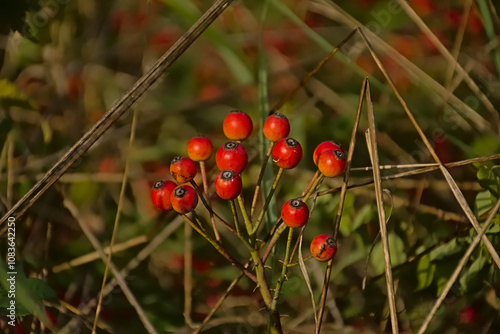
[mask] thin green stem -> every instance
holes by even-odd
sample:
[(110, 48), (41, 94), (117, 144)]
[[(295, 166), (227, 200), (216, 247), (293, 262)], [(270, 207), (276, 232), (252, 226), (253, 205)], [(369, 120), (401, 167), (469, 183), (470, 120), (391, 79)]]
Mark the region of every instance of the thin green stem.
[(254, 240), (253, 234), (252, 231), (252, 223), (250, 219), (246, 210), (242, 194), (241, 193), (238, 197), (238, 201), (243, 218), (247, 231), (248, 234), (251, 239)]
[(257, 284), (259, 284), (256, 276), (246, 268), (237, 260), (228, 253), (219, 242), (211, 238), (198, 224), (194, 223), (192, 219), (183, 214), (181, 215), (186, 222), (187, 222), (203, 237), (223, 256), (228, 260), (236, 267), (241, 270), (244, 274)]
[(271, 312), (276, 310), (277, 303), (279, 298), (280, 292), (285, 280), (286, 280), (286, 273), (288, 268), (288, 264), (291, 259), (290, 258), (290, 252), (291, 244), (293, 236), (293, 228), (289, 227), (289, 232), (286, 247), (282, 270), (280, 277), (276, 285), (275, 291), (271, 307)]
[(261, 184), (264, 174), (267, 165), (272, 151), (272, 149), (275, 143), (271, 142), (269, 146), (266, 154), (262, 162), (261, 170), (260, 171), (257, 182), (252, 202), (251, 206), (250, 217), (251, 218), (252, 218), (255, 210), (256, 204), (260, 190)]
[(206, 172), (206, 169), (204, 161), (200, 161), (199, 164), (202, 177), (203, 187), (204, 194), (206, 197), (207, 204), (210, 209), (209, 212), (213, 230), (215, 235), (216, 241), (217, 239), (220, 243), (220, 236), (216, 225), (212, 207), (210, 201), (210, 199), (208, 191), (208, 184)]
[(232, 211), (234, 222), (236, 228), (237, 234), (241, 241), (246, 245), (249, 250), (252, 250), (253, 248), (250, 242), (250, 240), (248, 240), (248, 235), (244, 235), (241, 230), (240, 228), (240, 224), (236, 208), (235, 200), (231, 199), (230, 201), (229, 199), (231, 209)]
[(237, 235), (237, 233), (235, 229), (220, 216), (212, 210), (211, 206), (210, 206), (205, 198), (203, 193), (199, 187), (194, 180), (191, 180), (190, 183), (196, 191), (203, 204), (210, 214), (214, 216), (222, 223), (231, 231), (236, 235)]
[(265, 213), (266, 212), (271, 199), (274, 194), (275, 191), (278, 183), (283, 173), (284, 169), (280, 168), (277, 175), (276, 176), (270, 191), (267, 197), (260, 214), (251, 233), (252, 235), (255, 234), (263, 220)]

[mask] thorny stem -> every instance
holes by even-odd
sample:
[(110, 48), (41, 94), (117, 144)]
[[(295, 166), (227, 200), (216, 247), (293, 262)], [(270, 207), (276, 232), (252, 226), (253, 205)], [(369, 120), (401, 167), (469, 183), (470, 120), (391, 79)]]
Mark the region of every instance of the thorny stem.
[(266, 212), (272, 197), (273, 196), (276, 189), (278, 183), (283, 173), (284, 169), (280, 168), (277, 175), (276, 176), (270, 191), (266, 199), (260, 214), (251, 233), (252, 235), (256, 233), (262, 222), (264, 217), (265, 213)]
[(274, 147), (275, 142), (271, 142), (270, 146), (269, 144), (268, 150), (264, 159), (262, 162), (262, 166), (259, 174), (255, 190), (251, 206), (250, 217), (251, 218), (252, 218), (255, 210), (256, 204), (260, 190), (260, 188), (264, 173), (270, 156), (272, 151), (273, 145)]
[(276, 310), (277, 302), (278, 301), (281, 289), (286, 278), (286, 273), (288, 268), (288, 264), (291, 259), (289, 256), (290, 254), (291, 243), (293, 235), (293, 228), (289, 227), (289, 233), (287, 241), (284, 260), (281, 274), (279, 279), (276, 285), (275, 291), (271, 307), (271, 311), (272, 311)]

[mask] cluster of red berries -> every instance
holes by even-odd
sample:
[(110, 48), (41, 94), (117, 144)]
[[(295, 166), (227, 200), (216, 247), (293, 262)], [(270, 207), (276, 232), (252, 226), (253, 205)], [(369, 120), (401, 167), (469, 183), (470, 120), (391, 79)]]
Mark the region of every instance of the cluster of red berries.
[[(159, 181), (154, 184), (151, 191), (151, 198), (154, 205), (157, 209), (167, 211), (172, 209), (181, 214), (185, 214), (195, 209), (198, 203), (198, 192), (186, 182), (195, 185), (193, 180), (197, 173), (196, 162), (202, 162), (208, 159), (213, 153), (213, 145), (208, 138), (200, 136), (190, 139), (187, 145), (187, 157), (178, 156), (171, 161), (170, 168), (171, 175), (180, 185), (168, 180)], [(241, 142), (247, 139), (253, 132), (253, 123), (249, 115), (241, 111), (236, 110), (229, 113), (223, 121), (223, 132), (230, 141), (220, 146), (215, 155), (216, 165), (220, 171), (215, 178), (214, 184), (217, 195), (221, 198), (227, 200), (233, 200), (241, 194), (242, 188), (241, 174), (248, 165), (248, 154)], [(277, 166), (283, 169), (290, 169), (296, 167), (302, 159), (303, 151), (299, 142), (293, 138), (289, 137), (290, 125), (286, 116), (280, 113), (274, 113), (267, 118), (263, 126), (264, 136), (273, 144), (272, 157)], [(327, 177), (334, 177), (343, 173), (346, 165), (346, 158), (345, 153), (340, 144), (332, 141), (326, 141), (317, 146), (313, 155), (313, 160), (322, 174)], [(282, 206), (281, 217), (284, 223), (291, 228), (298, 228), (303, 226), (307, 223), (309, 216), (309, 207), (299, 198), (289, 200)], [(311, 255), (320, 261), (328, 261), (335, 255), (337, 248), (334, 238), (328, 235), (320, 235), (314, 239), (311, 245)]]

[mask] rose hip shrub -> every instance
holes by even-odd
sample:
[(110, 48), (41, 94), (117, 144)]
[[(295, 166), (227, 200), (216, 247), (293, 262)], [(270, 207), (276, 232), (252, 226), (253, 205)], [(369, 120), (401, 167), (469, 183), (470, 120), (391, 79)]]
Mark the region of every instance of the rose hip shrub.
[[(330, 235), (325, 233), (315, 237), (310, 245), (310, 255), (297, 260), (292, 253), (292, 240), (298, 241), (299, 234), (307, 233), (306, 227), (312, 212), (306, 204), (325, 177), (336, 177), (344, 172), (346, 165), (346, 154), (339, 144), (329, 141), (320, 144), (310, 157), (320, 168), (304, 191), (283, 204), (280, 217), (270, 220), (265, 218), (272, 199), (276, 200), (276, 190), (280, 181), (286, 178), (283, 171), (295, 169), (300, 163), (303, 157), (302, 145), (295, 139), (288, 136), (291, 130), (287, 117), (280, 113), (270, 115), (264, 123), (262, 131), (268, 141), (269, 149), (264, 162), (260, 163), (260, 175), (244, 188), (255, 188), (253, 201), (249, 203), (242, 192), (244, 175), (250, 162), (259, 165), (258, 160), (249, 160), (248, 148), (253, 149), (248, 145), (253, 129), (253, 121), (247, 113), (237, 110), (229, 113), (225, 118), (223, 124), (224, 135), (230, 140), (219, 147), (215, 155), (215, 163), (219, 171), (213, 180), (209, 179), (212, 173), (207, 173), (205, 164), (210, 163), (210, 157), (213, 145), (208, 137), (195, 137), (187, 140), (187, 149), (189, 157), (177, 156), (172, 159), (170, 169), (172, 177), (179, 185), (175, 187), (175, 182), (159, 180), (155, 183), (151, 191), (151, 198), (156, 208), (163, 211), (175, 210), (221, 255), (238, 268), (252, 281), (259, 293), (271, 327), (277, 333), (282, 332), (281, 317), (277, 302), (282, 298), (281, 292), (286, 283), (287, 273), (293, 265), (293, 261), (306, 261), (312, 257), (321, 262), (332, 261), (337, 251), (337, 241)], [(271, 159), (278, 168), (271, 188), (260, 194), (259, 190), (267, 163)], [(286, 230), (288, 230), (285, 255), (281, 264), (269, 257), (271, 250)], [(233, 216), (226, 216), (217, 212), (221, 207), (221, 202), (212, 207), (214, 189), (219, 198), (228, 202)], [(265, 269), (270, 264), (281, 268), (281, 272), (276, 283)], [(248, 268), (237, 259), (244, 248), (251, 264)], [(232, 251), (233, 247), (228, 241), (227, 233), (232, 239), (237, 238), (240, 242), (240, 252)], [(196, 180), (197, 168), (193, 160), (200, 161), (202, 180)], [(196, 208), (200, 197), (205, 208)], [(212, 225), (206, 220), (207, 214), (212, 220)], [(319, 227), (329, 233), (331, 228)], [(222, 228), (226, 235), (219, 237)]]

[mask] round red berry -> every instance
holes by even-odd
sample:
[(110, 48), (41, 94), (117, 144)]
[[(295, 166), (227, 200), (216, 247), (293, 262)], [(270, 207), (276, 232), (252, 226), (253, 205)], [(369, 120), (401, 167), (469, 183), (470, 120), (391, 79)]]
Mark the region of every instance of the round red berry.
[(322, 153), (328, 150), (342, 149), (342, 146), (338, 143), (334, 141), (327, 141), (320, 143), (316, 148), (313, 154), (313, 160), (316, 166), (318, 165), (319, 158)]
[(278, 113), (274, 113), (267, 118), (264, 124), (263, 129), (264, 136), (270, 141), (275, 142), (283, 138), (287, 137), (290, 131), (290, 126), (289, 122), (287, 118), (284, 114)]
[(197, 172), (196, 168), (196, 164), (188, 157), (177, 156), (172, 159), (170, 166), (170, 172), (174, 179), (179, 183), (185, 183), (193, 180)]
[(187, 185), (182, 185), (177, 187), (172, 191), (170, 199), (173, 209), (180, 214), (184, 214), (190, 212), (195, 209), (198, 203), (198, 196), (195, 190), (191, 186)]
[(325, 234), (321, 234), (323, 235), (319, 235), (312, 240), (310, 247), (311, 254), (317, 261), (323, 262), (331, 260), (335, 255), (337, 251), (337, 244), (335, 240), (332, 236)]
[(284, 204), (282, 208), (281, 215), (284, 222), (287, 226), (294, 228), (298, 228), (303, 226), (307, 223), (309, 216), (309, 210), (307, 205), (302, 201), (298, 199), (291, 199)]
[(318, 163), (318, 167), (321, 173), (327, 177), (335, 177), (343, 173), (345, 169), (346, 165), (346, 155), (342, 149), (336, 149), (332, 150), (328, 150), (322, 153), (319, 158)]
[(215, 181), (215, 188), (217, 195), (223, 199), (230, 200), (236, 198), (241, 193), (242, 189), (242, 181), (240, 175), (229, 169), (227, 169), (222, 171), (216, 176)]
[(168, 211), (172, 209), (171, 201), (170, 200), (170, 196), (173, 190), (177, 185), (173, 182), (169, 180), (161, 180), (156, 182), (155, 182), (151, 190), (150, 194), (153, 205), (159, 210)]
[(211, 141), (207, 137), (200, 136), (194, 137), (189, 140), (187, 144), (187, 153), (190, 159), (194, 161), (204, 161), (208, 159), (211, 155), (213, 151), (213, 146)]
[(303, 154), (301, 146), (299, 142), (292, 138), (288, 137), (289, 138), (283, 138), (276, 142), (273, 148), (272, 153), (273, 161), (280, 167), (286, 169), (290, 169), (296, 167), (301, 160)]
[(228, 169), (232, 170), (239, 174), (245, 169), (248, 163), (248, 155), (246, 149), (241, 144), (236, 142), (230, 141), (221, 146), (216, 153), (216, 163), (220, 171)]
[(253, 123), (249, 115), (242, 111), (236, 110), (232, 110), (225, 118), (223, 124), (223, 131), (226, 137), (231, 140), (238, 140), (236, 141), (244, 140), (249, 137), (253, 130)]

